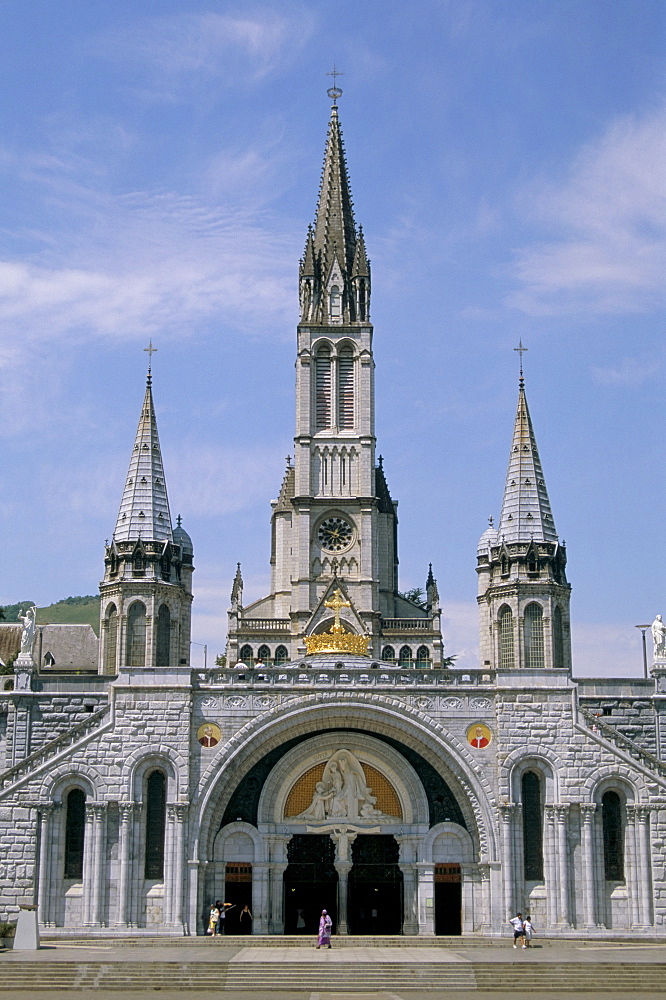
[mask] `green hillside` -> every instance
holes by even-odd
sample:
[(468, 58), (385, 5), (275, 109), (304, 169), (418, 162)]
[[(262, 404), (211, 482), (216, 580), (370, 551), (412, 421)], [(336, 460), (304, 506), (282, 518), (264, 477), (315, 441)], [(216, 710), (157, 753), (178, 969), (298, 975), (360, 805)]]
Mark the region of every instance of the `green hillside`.
[[(47, 607), (37, 609), (37, 624), (91, 624), (96, 634), (99, 634), (100, 601), (99, 597), (90, 595), (85, 596), (69, 597)], [(33, 605), (28, 601), (23, 601), (16, 604), (4, 606), (4, 621), (8, 623), (19, 623), (18, 616), (19, 612), (24, 613), (25, 609)]]

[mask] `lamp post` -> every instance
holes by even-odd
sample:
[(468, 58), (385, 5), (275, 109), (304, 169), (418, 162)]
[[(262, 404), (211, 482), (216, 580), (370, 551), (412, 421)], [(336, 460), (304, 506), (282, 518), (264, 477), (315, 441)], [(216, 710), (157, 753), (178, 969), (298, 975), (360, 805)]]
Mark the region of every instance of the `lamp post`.
[(651, 627), (650, 623), (645, 625), (636, 625), (635, 627), (641, 631), (642, 637), (643, 660), (644, 672), (644, 678), (647, 679), (648, 677), (647, 653), (646, 646), (646, 631)]
[(207, 670), (207, 644), (204, 644), (191, 640), (190, 643), (191, 644), (202, 646), (204, 651), (204, 669)]

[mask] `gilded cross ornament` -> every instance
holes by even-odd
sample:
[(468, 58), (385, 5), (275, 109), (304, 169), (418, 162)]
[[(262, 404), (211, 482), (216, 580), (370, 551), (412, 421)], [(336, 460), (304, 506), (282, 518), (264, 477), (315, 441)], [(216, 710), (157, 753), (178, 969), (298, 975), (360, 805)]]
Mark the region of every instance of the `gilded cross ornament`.
[(346, 631), (340, 622), (340, 610), (344, 607), (351, 607), (350, 602), (344, 600), (340, 590), (336, 588), (332, 600), (324, 602), (324, 606), (334, 611), (335, 621), (330, 631), (334, 634), (342, 634)]

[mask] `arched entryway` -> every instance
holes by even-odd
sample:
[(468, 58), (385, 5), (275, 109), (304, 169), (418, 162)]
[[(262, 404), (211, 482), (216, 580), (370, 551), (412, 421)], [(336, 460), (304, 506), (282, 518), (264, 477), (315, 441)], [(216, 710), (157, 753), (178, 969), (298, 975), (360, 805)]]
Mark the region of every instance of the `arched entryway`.
[(352, 867), (349, 873), (347, 919), (350, 934), (367, 935), (400, 934), (402, 930), (403, 916), (403, 876), (399, 866), (399, 846), (393, 835), (361, 834), (357, 836), (352, 845)]
[(337, 919), (338, 874), (335, 867), (335, 846), (329, 835), (305, 834), (294, 834), (287, 846), (288, 865), (284, 874), (284, 934), (316, 934), (322, 909), (326, 909), (333, 921), (333, 930), (335, 934)]

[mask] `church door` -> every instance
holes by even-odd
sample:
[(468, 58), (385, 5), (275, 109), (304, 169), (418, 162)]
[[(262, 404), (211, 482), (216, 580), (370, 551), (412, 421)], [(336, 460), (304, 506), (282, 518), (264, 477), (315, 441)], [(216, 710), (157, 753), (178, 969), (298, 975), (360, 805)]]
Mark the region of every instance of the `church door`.
[(358, 834), (352, 845), (352, 857), (353, 865), (349, 875), (347, 920), (350, 934), (371, 935), (400, 934), (402, 930), (403, 902), (403, 876), (398, 864), (399, 858), (399, 846), (392, 835)]
[(459, 864), (437, 864), (435, 868), (434, 876), (435, 890), (435, 935), (460, 935), (462, 931), (461, 906), (461, 870)]
[(231, 909), (227, 911), (225, 918), (225, 935), (247, 934), (252, 932), (251, 919), (241, 919), (241, 912), (246, 904), (252, 913), (252, 866), (248, 864), (226, 864), (224, 901), (233, 904)]
[(335, 855), (335, 846), (329, 835), (305, 835), (297, 834), (292, 837), (287, 846), (288, 865), (284, 874), (284, 934), (317, 934), (322, 909), (326, 909), (333, 921), (333, 932), (335, 932), (337, 917), (337, 887), (338, 875), (334, 865)]

